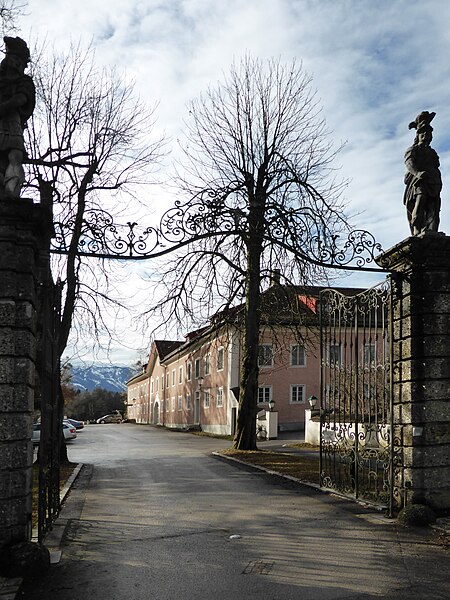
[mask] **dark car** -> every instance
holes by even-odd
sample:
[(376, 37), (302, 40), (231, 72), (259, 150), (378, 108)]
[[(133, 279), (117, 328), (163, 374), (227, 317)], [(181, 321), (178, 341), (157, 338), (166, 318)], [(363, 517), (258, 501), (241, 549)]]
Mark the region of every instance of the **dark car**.
[(81, 421), (76, 420), (71, 418), (67, 418), (63, 420), (68, 422), (76, 428), (77, 430), (85, 428), (84, 427), (84, 423)]

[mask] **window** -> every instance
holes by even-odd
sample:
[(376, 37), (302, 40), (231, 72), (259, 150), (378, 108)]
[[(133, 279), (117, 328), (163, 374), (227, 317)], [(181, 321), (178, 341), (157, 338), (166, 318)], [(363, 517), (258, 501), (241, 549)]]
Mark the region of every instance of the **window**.
[(209, 408), (210, 406), (210, 392), (209, 390), (205, 390), (204, 395), (204, 406), (205, 408)]
[(175, 410), (175, 397), (173, 396), (171, 400), (171, 409), (173, 413)]
[(192, 375), (192, 363), (190, 362), (188, 362), (186, 366), (186, 377), (188, 381), (191, 381)]
[(258, 366), (263, 367), (269, 367), (273, 366), (273, 356), (272, 345), (265, 344), (259, 346), (258, 353)]
[(164, 390), (164, 375), (162, 375), (161, 378), (161, 390)]
[(182, 397), (180, 394), (178, 397), (178, 411), (181, 411), (182, 409)]
[(155, 383), (155, 387), (157, 393), (159, 390), (159, 378), (156, 378)]
[(258, 404), (267, 403), (271, 400), (272, 396), (272, 386), (260, 386), (258, 389)]
[(183, 367), (181, 366), (180, 365), (179, 370), (178, 382), (180, 385), (183, 381)]
[(154, 388), (154, 383), (153, 379), (151, 379), (150, 384), (150, 393), (153, 394)]
[(186, 410), (191, 410), (191, 396), (188, 392), (188, 394), (186, 394)]
[(174, 368), (172, 371), (172, 386), (175, 386), (176, 378), (176, 372)]
[(167, 373), (166, 378), (166, 388), (169, 388), (169, 373)]
[(363, 396), (365, 400), (374, 400), (376, 395), (376, 389), (374, 385), (370, 385), (367, 383), (363, 383)]
[(216, 406), (218, 407), (222, 407), (223, 405), (223, 388), (217, 388), (216, 397)]
[(304, 385), (300, 385), (294, 384), (296, 385), (291, 385), (291, 389), (290, 400), (291, 403), (303, 403), (305, 400), (305, 387)]
[(376, 349), (375, 344), (371, 343), (365, 343), (363, 346), (363, 365), (366, 367), (375, 365), (376, 355)]
[(332, 365), (340, 365), (341, 361), (341, 346), (338, 344), (330, 344), (329, 349), (329, 363)]
[(196, 359), (195, 362), (195, 377), (197, 380), (200, 376), (200, 359)]
[(217, 349), (217, 371), (219, 371), (223, 370), (224, 366), (224, 348), (222, 347)]
[(204, 358), (204, 364), (205, 362), (204, 371), (205, 375), (209, 375), (210, 371), (210, 353), (207, 353)]
[(291, 348), (291, 366), (305, 366), (306, 363), (305, 358), (305, 349), (303, 345), (292, 345)]

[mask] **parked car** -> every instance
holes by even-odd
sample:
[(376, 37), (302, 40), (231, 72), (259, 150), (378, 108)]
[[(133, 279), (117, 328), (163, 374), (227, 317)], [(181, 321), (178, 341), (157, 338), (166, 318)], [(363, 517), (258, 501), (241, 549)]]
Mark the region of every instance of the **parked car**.
[(99, 418), (96, 422), (100, 424), (111, 423), (121, 423), (123, 419), (120, 413), (113, 413), (115, 414), (111, 414), (103, 415), (105, 416)]
[[(62, 426), (63, 430), (63, 434), (66, 441), (69, 440), (77, 438), (76, 428), (71, 425), (63, 422)], [(32, 439), (33, 444), (38, 444), (40, 441), (41, 427), (41, 423), (33, 424)]]
[(80, 421), (71, 418), (67, 418), (63, 420), (69, 423), (77, 429), (77, 430), (85, 428), (84, 427), (84, 422)]

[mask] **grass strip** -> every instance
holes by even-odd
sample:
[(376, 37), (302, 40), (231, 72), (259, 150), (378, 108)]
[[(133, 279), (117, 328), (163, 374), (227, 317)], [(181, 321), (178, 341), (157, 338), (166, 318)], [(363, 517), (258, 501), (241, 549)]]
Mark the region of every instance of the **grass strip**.
[(319, 457), (295, 454), (290, 454), (287, 452), (274, 452), (261, 450), (255, 451), (243, 451), (231, 449), (220, 451), (221, 454), (229, 456), (251, 465), (259, 466), (283, 475), (288, 475), (303, 481), (311, 483), (319, 484)]

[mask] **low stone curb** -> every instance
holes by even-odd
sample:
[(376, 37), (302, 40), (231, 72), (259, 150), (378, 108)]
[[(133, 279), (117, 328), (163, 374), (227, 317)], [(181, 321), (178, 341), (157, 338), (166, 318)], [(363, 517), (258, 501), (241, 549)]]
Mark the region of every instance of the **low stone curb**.
[(268, 474), (278, 476), (294, 482), (303, 485), (313, 488), (319, 491), (324, 491), (330, 493), (322, 488), (317, 484), (275, 471), (266, 468), (259, 465), (255, 465), (251, 463), (244, 461), (229, 455), (223, 454), (213, 450), (212, 454), (217, 457), (232, 461), (267, 473)]
[[(348, 500), (348, 497), (333, 490), (328, 490), (321, 487), (317, 484), (275, 471), (266, 468), (259, 465), (255, 465), (251, 463), (244, 461), (229, 455), (223, 454), (220, 452), (215, 451), (211, 452), (214, 456), (238, 463), (267, 473), (268, 474), (278, 476), (302, 485), (310, 487), (318, 491), (339, 497)], [(446, 517), (442, 518), (438, 518), (436, 522), (430, 526), (431, 528), (448, 535), (450, 535), (450, 517)], [(378, 505), (364, 501), (360, 501), (356, 499), (355, 502), (363, 506), (369, 506), (374, 509), (381, 512), (384, 509)]]

